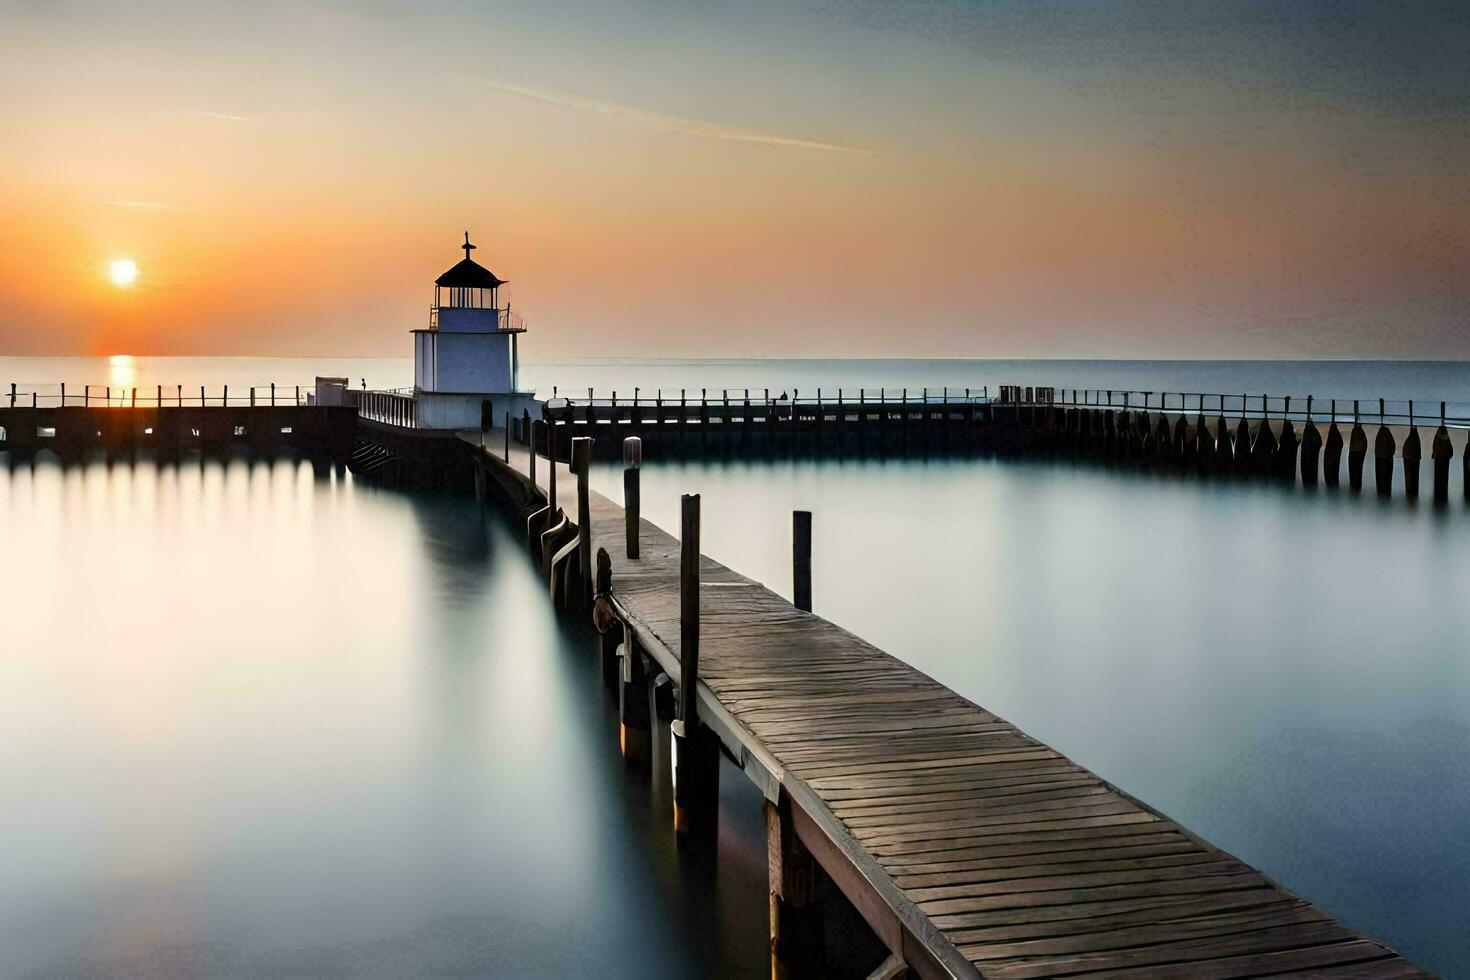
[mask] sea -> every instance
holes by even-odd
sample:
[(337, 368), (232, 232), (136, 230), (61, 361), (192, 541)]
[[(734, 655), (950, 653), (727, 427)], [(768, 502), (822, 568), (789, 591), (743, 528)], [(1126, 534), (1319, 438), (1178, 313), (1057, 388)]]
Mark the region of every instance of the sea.
[[(682, 859), (670, 839), (666, 760), (647, 776), (626, 769), (585, 626), (554, 616), (523, 553), (499, 518), (460, 497), (390, 491), (287, 461), (94, 462), (66, 467), (45, 459), (0, 466), (0, 787), (0, 975), (45, 976), (267, 975), (754, 976), (767, 974), (764, 845), (759, 796), (732, 768), (723, 772), (719, 857), (707, 867)], [(681, 492), (702, 493), (706, 552), (789, 595), (791, 510), (814, 512), (814, 609), (984, 705), (1345, 921), (1441, 975), (1470, 974), (1470, 629), (1470, 509), (1458, 496), (1448, 507), (1260, 482), (1200, 481), (1066, 460), (779, 458), (645, 463), (643, 514), (672, 530)], [(521, 377), (539, 392), (811, 391), (1023, 385), (1403, 401), (1470, 415), (1470, 363), (1381, 361), (1024, 361), (909, 359), (529, 362)], [(0, 393), (76, 386), (307, 389), (318, 375), (383, 389), (412, 383), (408, 358), (112, 358), (0, 358)], [(593, 485), (617, 499), (621, 474), (600, 465)]]

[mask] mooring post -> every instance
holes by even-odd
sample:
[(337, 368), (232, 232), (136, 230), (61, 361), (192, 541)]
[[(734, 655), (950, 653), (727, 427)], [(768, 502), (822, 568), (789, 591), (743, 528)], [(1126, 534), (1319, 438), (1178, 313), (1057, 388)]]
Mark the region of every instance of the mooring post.
[(1454, 453), (1453, 446), (1445, 424), (1446, 414), (1445, 402), (1441, 401), (1440, 410), (1440, 424), (1436, 432), (1432, 445), (1431, 453), (1433, 461), (1434, 496), (1436, 503), (1445, 503), (1448, 499), (1449, 466)]
[(652, 716), (648, 672), (644, 654), (638, 649), (631, 627), (624, 622), (619, 689), (620, 747), (624, 760), (642, 767), (650, 764), (652, 752)]
[(480, 415), (481, 447), (486, 449), (487, 441), (487, 434), (493, 427), (493, 409), (492, 402), (488, 399), (482, 399), (480, 407), (481, 410)]
[(818, 866), (796, 833), (789, 797), (782, 791), (777, 802), (764, 801), (768, 855), (769, 904), (769, 931), (772, 980), (823, 975), (826, 964), (822, 909), (817, 899)]
[(1198, 407), (1195, 425), (1195, 451), (1201, 470), (1207, 470), (1211, 467), (1215, 453), (1215, 442), (1209, 432), (1203, 408), (1204, 394), (1200, 393), (1198, 397)]
[(1263, 393), (1260, 424), (1251, 450), (1253, 467), (1260, 473), (1269, 473), (1278, 455), (1279, 446), (1269, 421), (1269, 396)]
[(579, 436), (572, 439), (571, 454), (571, 468), (577, 479), (577, 503), (579, 587), (578, 593), (584, 606), (590, 604), (593, 590), (591, 525), (589, 487), (592, 438)]
[(1367, 452), (1367, 438), (1361, 424), (1359, 400), (1354, 400), (1353, 407), (1354, 424), (1349, 436), (1348, 451), (1348, 466), (1351, 490), (1361, 491), (1363, 483), (1363, 470)]
[(1386, 422), (1385, 400), (1380, 397), (1380, 426), (1376, 435), (1374, 445), (1375, 467), (1375, 488), (1380, 497), (1391, 497), (1393, 460), (1397, 446), (1396, 441)]
[(1250, 445), (1248, 440), (1243, 446), (1237, 443), (1232, 446), (1232, 441), (1225, 416), (1224, 394), (1219, 396), (1218, 412), (1216, 422), (1216, 432), (1217, 436), (1215, 444), (1216, 461), (1219, 469), (1229, 472), (1233, 466), (1235, 472), (1243, 472), (1243, 461), (1248, 457)]
[(639, 559), (639, 538), (641, 503), (640, 472), (642, 452), (642, 439), (636, 436), (628, 436), (623, 440), (625, 533), (626, 541), (626, 552), (629, 559)]
[(1408, 403), (1410, 428), (1402, 450), (1406, 497), (1411, 500), (1418, 498), (1422, 455), (1422, 446), (1415, 419), (1414, 404), (1412, 400)]
[(675, 831), (685, 840), (713, 838), (718, 794), (718, 742), (699, 720), (697, 694), (700, 627), (700, 495), (685, 494), (681, 498), (680, 627), (680, 669), (677, 718), (671, 725), (671, 737)]
[(1282, 430), (1278, 440), (1277, 451), (1277, 473), (1282, 479), (1294, 482), (1297, 462), (1296, 458), (1299, 446), (1299, 441), (1291, 416), (1291, 396), (1285, 396), (1284, 401)]
[(629, 634), (622, 628), (613, 605), (611, 560), (606, 548), (599, 547), (596, 556), (595, 584), (593, 594), (592, 621), (599, 634), (600, 660), (605, 682), (616, 691), (619, 690), (621, 671), (618, 649), (622, 642)]
[(509, 411), (504, 411), (504, 438), (503, 459), (508, 465), (509, 459), (511, 418)]
[(1307, 399), (1306, 417), (1301, 442), (1301, 456), (1300, 467), (1303, 486), (1315, 486), (1318, 478), (1318, 457), (1322, 447), (1321, 435), (1314, 422), (1312, 409), (1313, 397), (1309, 395)]
[(1337, 420), (1336, 400), (1332, 399), (1330, 403), (1330, 411), (1331, 419), (1324, 446), (1323, 475), (1325, 484), (1330, 487), (1338, 487), (1340, 480), (1340, 468), (1344, 442)]
[(528, 434), (529, 462), (528, 475), (531, 486), (533, 490), (537, 488), (537, 445), (536, 434), (538, 426), (544, 429), (544, 420), (531, 420), (527, 428)]
[(812, 515), (810, 511), (796, 510), (793, 515), (793, 603), (797, 608), (806, 612), (812, 612), (812, 578), (811, 569)]
[(544, 424), (547, 438), (548, 476), (548, 502), (554, 513), (558, 506), (557, 495), (557, 462), (554, 449), (555, 431), (554, 423), (547, 420)]

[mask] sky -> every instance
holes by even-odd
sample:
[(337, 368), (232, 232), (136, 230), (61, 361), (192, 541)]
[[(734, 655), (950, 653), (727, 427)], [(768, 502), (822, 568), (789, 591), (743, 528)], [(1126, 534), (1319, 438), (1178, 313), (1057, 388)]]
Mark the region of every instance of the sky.
[[(1464, 357), (1470, 333), (1470, 7), (1341, 1), (1276, 3), (800, 0), (739, 2), (263, 3), (0, 1), (0, 354), (408, 354), (410, 329), (426, 325), (434, 278), (456, 261), (465, 229), (530, 327), (523, 350), (529, 358), (683, 356)], [(113, 284), (110, 264), (127, 258), (139, 271), (131, 286)]]

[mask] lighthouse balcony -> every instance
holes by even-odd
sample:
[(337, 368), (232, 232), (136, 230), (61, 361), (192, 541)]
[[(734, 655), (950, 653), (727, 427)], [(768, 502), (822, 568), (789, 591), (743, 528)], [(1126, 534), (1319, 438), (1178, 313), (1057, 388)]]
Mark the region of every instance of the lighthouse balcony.
[(428, 330), (451, 332), (480, 333), (521, 333), (526, 331), (525, 319), (508, 308), (500, 309), (492, 307), (430, 307)]

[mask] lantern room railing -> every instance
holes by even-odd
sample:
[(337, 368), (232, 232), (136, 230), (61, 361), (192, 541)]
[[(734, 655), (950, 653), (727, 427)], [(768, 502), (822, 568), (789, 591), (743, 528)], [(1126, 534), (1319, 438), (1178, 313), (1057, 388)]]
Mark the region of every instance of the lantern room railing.
[[(512, 312), (511, 307), (486, 312), (493, 312), (496, 316), (496, 329), (500, 332), (526, 332), (527, 326), (525, 319), (520, 314)], [(428, 330), (439, 330), (439, 307), (430, 307), (429, 311)], [(462, 309), (459, 307), (445, 307), (449, 309)]]

